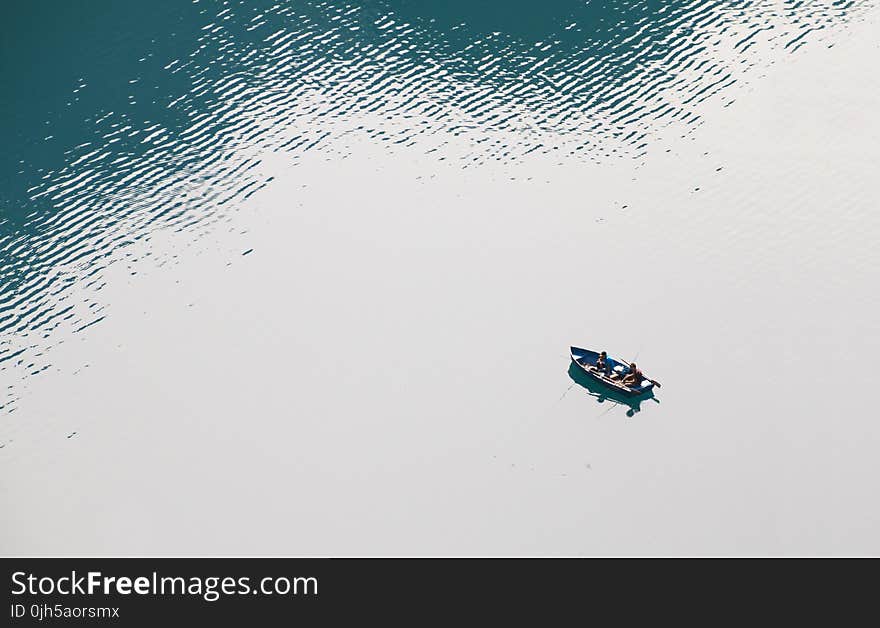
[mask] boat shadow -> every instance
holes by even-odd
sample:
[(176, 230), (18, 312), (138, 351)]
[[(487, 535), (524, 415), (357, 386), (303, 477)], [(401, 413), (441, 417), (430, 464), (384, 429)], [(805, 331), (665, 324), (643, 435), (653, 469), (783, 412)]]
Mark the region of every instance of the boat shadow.
[(631, 417), (636, 413), (641, 411), (642, 402), (649, 400), (657, 403), (661, 402), (654, 396), (653, 390), (647, 394), (637, 397), (629, 397), (595, 380), (588, 375), (578, 366), (573, 362), (569, 362), (568, 375), (574, 382), (586, 390), (590, 396), (594, 397), (599, 404), (608, 401), (627, 407), (626, 415)]

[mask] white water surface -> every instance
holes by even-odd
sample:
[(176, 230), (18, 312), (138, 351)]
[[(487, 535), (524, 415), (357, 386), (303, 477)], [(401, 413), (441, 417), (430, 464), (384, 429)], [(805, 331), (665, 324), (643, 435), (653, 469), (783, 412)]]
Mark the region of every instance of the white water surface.
[[(318, 153), (292, 162), (267, 154), (264, 167), (276, 180), (196, 241), (181, 233), (156, 233), (149, 244), (163, 262), (127, 265), (123, 257), (108, 268), (98, 300), (107, 306), (102, 323), (63, 338), (51, 351), (51, 368), (28, 380), (4, 428), (0, 463), (3, 554), (122, 555), (772, 555), (877, 554), (880, 550), (880, 438), (875, 401), (880, 240), (878, 23), (875, 12), (832, 48), (815, 47), (779, 62), (737, 94), (733, 105), (709, 104), (701, 128), (654, 147), (642, 162), (576, 163), (535, 155), (511, 164), (462, 168), (414, 150), (391, 153), (366, 141), (349, 139), (344, 160)], [(570, 343), (631, 357), (664, 387), (632, 417), (587, 395), (566, 376)]]

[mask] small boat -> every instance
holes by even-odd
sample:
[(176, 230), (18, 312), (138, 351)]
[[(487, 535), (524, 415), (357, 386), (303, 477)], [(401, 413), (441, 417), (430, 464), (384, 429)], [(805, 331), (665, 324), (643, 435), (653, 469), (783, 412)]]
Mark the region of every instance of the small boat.
[(641, 410), (641, 404), (648, 399), (660, 404), (660, 401), (651, 393), (640, 395), (622, 394), (592, 377), (587, 374), (584, 369), (574, 362), (570, 361), (567, 373), (573, 382), (583, 388), (587, 394), (601, 404), (609, 400), (613, 404), (627, 407), (627, 416), (631, 417)]
[[(591, 379), (604, 385), (616, 392), (627, 397), (640, 397), (647, 396), (652, 393), (656, 382), (645, 378), (637, 389), (622, 384), (622, 377), (628, 372), (630, 367), (627, 363), (615, 359), (610, 356), (606, 356), (607, 372), (601, 372), (590, 367), (595, 367), (600, 352), (574, 347), (570, 347), (571, 360), (579, 369)], [(609, 374), (616, 374), (618, 378), (612, 378)]]

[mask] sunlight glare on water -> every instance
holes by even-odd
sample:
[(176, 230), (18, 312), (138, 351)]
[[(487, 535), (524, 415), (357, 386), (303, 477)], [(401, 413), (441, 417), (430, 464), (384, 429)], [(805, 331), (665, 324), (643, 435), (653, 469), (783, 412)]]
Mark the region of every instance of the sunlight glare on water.
[[(565, 395), (568, 343), (618, 341), (628, 360), (640, 352), (667, 368), (663, 398), (636, 415), (662, 418), (666, 407), (678, 408), (696, 442), (753, 445), (766, 472), (784, 429), (756, 419), (712, 432), (700, 420), (719, 395), (721, 376), (688, 401), (687, 382), (708, 375), (687, 360), (705, 353), (707, 362), (746, 364), (755, 340), (786, 365), (808, 356), (807, 338), (823, 351), (851, 352), (842, 342), (866, 327), (876, 302), (866, 287), (878, 260), (868, 252), (876, 230), (868, 181), (869, 148), (836, 147), (813, 122), (856, 101), (809, 96), (832, 79), (852, 87), (862, 82), (855, 67), (803, 80), (781, 98), (767, 96), (801, 56), (831, 53), (872, 15), (872, 1), (571, 0), (232, 2), (202, 0), (190, 3), (32, 2), (7, 9), (0, 57), (2, 150), (0, 177), (0, 456), (50, 441), (55, 427), (25, 438), (46, 416), (62, 416), (87, 363), (114, 369), (86, 351), (62, 365), (52, 357), (104, 329), (119, 339), (156, 333), (155, 348), (179, 334), (181, 356), (134, 360), (163, 375), (213, 344), (196, 334), (228, 318), (242, 330), (283, 328), (267, 346), (286, 353), (263, 362), (236, 333), (222, 339), (240, 391), (283, 389), (329, 423), (382, 407), (401, 441), (383, 454), (392, 457), (429, 439), (399, 418), (417, 408), (446, 417), (459, 436), (431, 432), (436, 443), (475, 443), (462, 457), (511, 444), (505, 474), (520, 473), (534, 446), (543, 462), (566, 461), (574, 441), (559, 428), (513, 418), (520, 409), (552, 401), (550, 413), (586, 397), (604, 421), (606, 408), (578, 388)], [(474, 461), (466, 498), (527, 522), (559, 505), (560, 489), (497, 476)], [(439, 539), (436, 551), (557, 551), (625, 545), (610, 514), (607, 525), (584, 547), (575, 531), (550, 529), (491, 542), (489, 522), (466, 543)], [(253, 235), (234, 254), (261, 269), (262, 277), (221, 280), (196, 272), (197, 243), (229, 233)], [(319, 372), (314, 344), (353, 337), (374, 351), (361, 383)], [(156, 386), (121, 379), (105, 388), (126, 387), (136, 404), (176, 421), (183, 404), (163, 406)], [(161, 309), (195, 300), (169, 292), (178, 283), (206, 286), (200, 298), (215, 305), (192, 320)], [(632, 476), (591, 496), (628, 521), (627, 490), (647, 490)], [(118, 298), (121, 274), (143, 290), (144, 308)], [(362, 405), (342, 406), (334, 377), (358, 388)], [(763, 529), (742, 541), (742, 547), (776, 548), (779, 538)], [(737, 497), (749, 492), (726, 465), (717, 483)], [(131, 314), (152, 307), (166, 327), (138, 327)], [(402, 366), (396, 355), (415, 351), (416, 341), (433, 348), (415, 365)], [(508, 350), (527, 365), (519, 375), (504, 361), (480, 368)], [(426, 483), (444, 499), (455, 499), (455, 490), (433, 475)], [(168, 287), (141, 278), (157, 268), (169, 268)], [(537, 506), (522, 514), (519, 490), (533, 491)], [(708, 463), (683, 444), (689, 472)], [(232, 411), (218, 401), (212, 420), (224, 426)], [(184, 372), (174, 381), (198, 391), (197, 375)], [(825, 190), (851, 189), (853, 195), (817, 201)], [(429, 381), (449, 398), (424, 402)], [(646, 440), (617, 446), (657, 455)], [(866, 112), (874, 96), (871, 77), (864, 77)], [(360, 422), (337, 429), (371, 438)], [(285, 442), (265, 426), (267, 448)], [(369, 548), (364, 544), (320, 546), (358, 552)], [(613, 315), (612, 302), (642, 313)], [(214, 366), (207, 357), (192, 372), (208, 372)], [(295, 376), (261, 387), (287, 369)], [(685, 156), (701, 141), (700, 162)], [(786, 406), (759, 386), (774, 409)], [(709, 540), (700, 548), (738, 547)], [(727, 411), (749, 413), (731, 401)]]

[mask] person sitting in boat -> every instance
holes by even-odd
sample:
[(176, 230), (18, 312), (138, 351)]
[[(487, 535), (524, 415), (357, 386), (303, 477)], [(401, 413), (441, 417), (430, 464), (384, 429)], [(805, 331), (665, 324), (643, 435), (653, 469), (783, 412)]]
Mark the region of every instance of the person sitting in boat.
[(609, 368), (607, 364), (607, 353), (604, 351), (602, 351), (597, 358), (595, 366), (591, 369), (597, 372), (608, 374)]
[(632, 388), (636, 388), (640, 386), (644, 378), (642, 372), (637, 367), (636, 363), (632, 362), (629, 366), (629, 370), (621, 382), (627, 386)]

